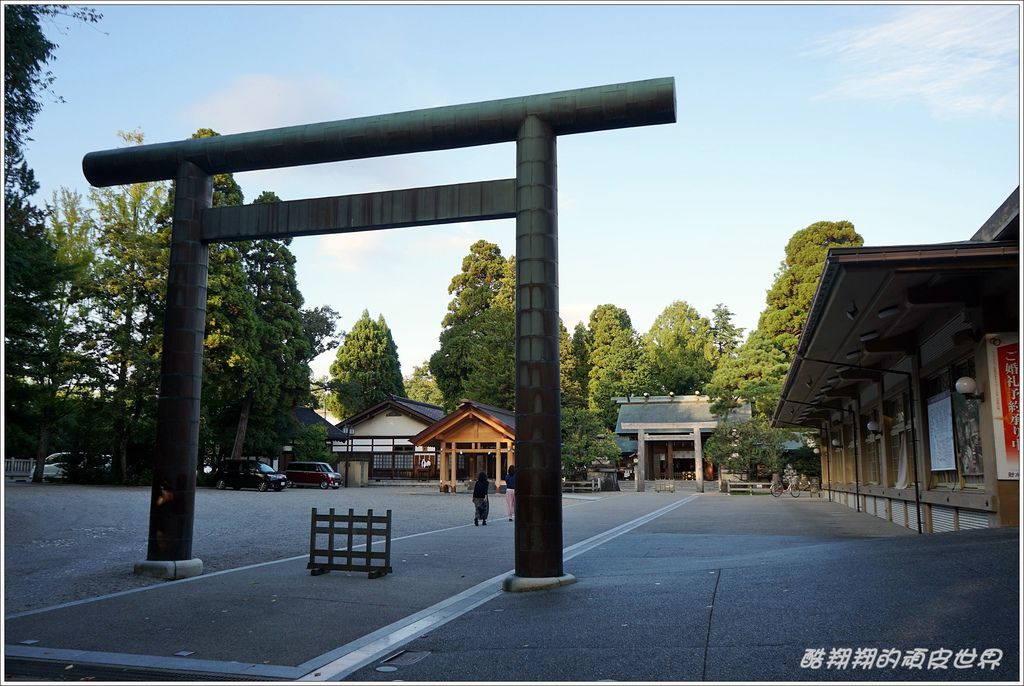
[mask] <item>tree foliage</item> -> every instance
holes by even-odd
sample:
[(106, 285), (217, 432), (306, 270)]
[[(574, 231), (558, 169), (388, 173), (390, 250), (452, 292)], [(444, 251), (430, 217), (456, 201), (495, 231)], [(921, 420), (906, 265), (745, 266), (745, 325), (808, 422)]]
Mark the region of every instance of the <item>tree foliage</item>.
[(561, 425), (562, 441), (562, 459), (564, 471), (570, 475), (578, 474), (595, 462), (616, 464), (620, 455), (614, 434), (606, 428), (600, 415), (597, 411), (585, 408), (569, 406), (562, 409)]
[(360, 318), (353, 325), (339, 348), (335, 359), (330, 368), (331, 380), (337, 390), (328, 403), (328, 409), (338, 416), (349, 417), (385, 400), (390, 395), (406, 397), (398, 353), (391, 331), (382, 314), (375, 320), (371, 319), (368, 311), (364, 310)]
[(745, 474), (747, 479), (755, 477), (759, 465), (771, 473), (781, 472), (784, 457), (783, 444), (795, 436), (791, 431), (770, 428), (768, 419), (763, 417), (755, 417), (748, 421), (741, 422), (729, 421), (721, 423), (704, 447), (705, 456), (709, 461), (734, 473)]
[(818, 285), (828, 250), (835, 247), (855, 247), (863, 245), (863, 239), (855, 230), (853, 224), (847, 221), (819, 221), (799, 231), (792, 236), (785, 249), (785, 257), (777, 272), (772, 286), (767, 293), (766, 306), (759, 320), (758, 329), (767, 340), (784, 352), (789, 360), (795, 353), (799, 336), (804, 327), (813, 297)]
[(426, 363), (415, 367), (412, 375), (404, 379), (404, 384), (407, 395), (410, 399), (439, 406), (443, 404), (444, 398)]
[(712, 324), (693, 307), (684, 301), (675, 301), (662, 311), (644, 338), (644, 343), (650, 359), (653, 387), (647, 392), (687, 394), (702, 390), (711, 377), (716, 356)]
[(560, 342), (559, 348), (560, 360), (560, 384), (561, 404), (563, 411), (568, 408), (585, 408), (587, 400), (586, 393), (589, 358), (587, 354), (585, 337), (586, 329), (581, 323), (577, 325), (576, 332), (584, 332), (579, 339), (578, 346), (576, 336), (570, 336), (564, 325), (560, 320), (559, 324)]
[[(113, 455), (116, 474), (126, 477), (128, 445), (139, 438), (136, 432), (147, 415), (155, 414), (166, 292), (166, 274), (168, 258), (169, 226), (161, 220), (168, 195), (168, 183), (149, 182), (92, 190), (90, 199), (95, 208), (97, 243), (101, 253), (97, 268), (95, 314), (105, 324), (97, 333), (97, 344), (103, 363), (103, 385), (108, 402), (106, 408), (110, 420), (111, 442), (108, 452)], [(119, 132), (122, 141), (129, 145), (140, 145), (145, 139), (140, 132)]]
[(514, 407), (515, 352), (514, 348), (515, 270), (514, 257), (504, 258), (497, 245), (481, 240), (473, 244), (468, 255), (463, 259), (461, 271), (453, 277), (448, 291), (452, 296), (439, 339), (439, 349), (430, 357), (429, 368), (444, 398), (444, 407), (451, 411), (462, 398), (469, 397), (477, 401), (508, 408)]
[[(53, 346), (70, 343), (65, 338), (77, 330), (77, 324), (53, 315), (63, 312), (65, 317), (75, 312), (80, 291), (68, 287), (81, 280), (81, 269), (49, 234), (44, 212), (30, 200), (39, 187), (23, 151), (36, 117), (42, 109), (44, 92), (59, 100), (50, 90), (55, 78), (46, 66), (53, 60), (58, 46), (45, 36), (40, 23), (62, 18), (95, 23), (102, 16), (90, 9), (69, 10), (66, 5), (4, 5), (4, 209), (5, 427), (5, 448), (11, 453), (45, 455), (54, 416), (44, 405), (62, 397), (76, 373), (63, 368), (60, 378), (49, 377), (45, 367), (56, 363)], [(50, 379), (48, 387), (39, 387), (38, 379)]]
[(860, 246), (864, 242), (849, 221), (834, 222), (821, 221), (796, 232), (786, 246), (785, 255), (766, 298), (766, 307), (759, 319), (758, 327), (738, 350), (737, 355), (724, 358), (712, 378), (708, 390), (714, 401), (712, 410), (724, 414), (744, 401), (751, 402), (755, 416), (770, 416), (778, 402), (782, 385), (797, 347), (812, 301), (820, 280), (825, 258), (830, 248)]
[(327, 446), (327, 430), (325, 426), (318, 424), (304, 426), (298, 429), (292, 443), (294, 460), (299, 461), (332, 462), (333, 458), (330, 450)]
[(651, 390), (653, 382), (649, 357), (645, 354), (639, 337), (633, 328), (628, 312), (612, 304), (603, 304), (595, 308), (589, 319), (589, 345), (588, 356), (590, 365), (587, 390), (588, 409), (594, 411), (606, 428), (614, 429), (618, 408), (610, 402), (613, 397), (640, 394)]

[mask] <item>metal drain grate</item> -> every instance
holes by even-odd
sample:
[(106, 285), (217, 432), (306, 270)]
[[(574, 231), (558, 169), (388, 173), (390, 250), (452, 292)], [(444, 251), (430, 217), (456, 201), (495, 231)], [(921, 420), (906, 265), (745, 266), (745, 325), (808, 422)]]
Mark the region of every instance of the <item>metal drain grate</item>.
[(418, 651), (404, 650), (389, 657), (384, 659), (381, 663), (383, 665), (398, 667), (411, 665), (424, 659), (430, 654), (430, 651)]

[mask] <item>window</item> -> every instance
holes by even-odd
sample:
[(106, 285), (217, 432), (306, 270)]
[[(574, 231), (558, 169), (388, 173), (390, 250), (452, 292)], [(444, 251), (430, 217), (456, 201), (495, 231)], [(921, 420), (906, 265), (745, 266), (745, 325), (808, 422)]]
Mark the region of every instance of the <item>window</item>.
[(968, 400), (954, 390), (955, 380), (963, 376), (975, 376), (973, 356), (969, 356), (956, 361), (923, 381), (923, 386), (928, 405), (928, 421), (929, 439), (932, 455), (930, 487), (937, 489), (960, 490), (980, 489), (984, 487), (983, 458), (980, 440), (980, 419), (976, 402)]
[(913, 473), (913, 436), (910, 430), (909, 395), (904, 392), (890, 398), (883, 405), (883, 420), (886, 431), (886, 439), (888, 440), (887, 485), (899, 488), (905, 488), (912, 483)]
[[(863, 471), (861, 475), (862, 483), (867, 484), (880, 484), (880, 470), (879, 449), (882, 433), (871, 433), (867, 426), (870, 421), (878, 422), (878, 410), (873, 410), (867, 415), (861, 415), (861, 428), (864, 439), (862, 453), (862, 466)], [(881, 430), (881, 423), (878, 428)]]

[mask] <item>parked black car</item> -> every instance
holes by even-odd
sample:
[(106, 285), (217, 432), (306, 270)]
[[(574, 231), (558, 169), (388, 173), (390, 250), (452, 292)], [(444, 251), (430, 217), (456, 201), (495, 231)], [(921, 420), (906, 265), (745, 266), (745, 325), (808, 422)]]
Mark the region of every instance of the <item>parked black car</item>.
[(264, 463), (254, 460), (224, 460), (217, 467), (214, 474), (214, 482), (217, 489), (223, 490), (230, 487), (236, 490), (243, 488), (255, 488), (262, 492), (266, 491), (272, 488), (276, 491), (281, 491), (287, 486), (287, 477)]

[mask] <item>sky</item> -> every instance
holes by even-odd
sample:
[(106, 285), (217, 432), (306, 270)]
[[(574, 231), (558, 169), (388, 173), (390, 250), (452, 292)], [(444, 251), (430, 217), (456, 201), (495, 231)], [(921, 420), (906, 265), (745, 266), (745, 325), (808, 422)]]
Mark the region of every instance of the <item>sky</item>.
[[(949, 4), (461, 4), (102, 4), (98, 24), (47, 23), (46, 33), (59, 47), (51, 68), (60, 102), (46, 99), (25, 154), (41, 185), (37, 200), (45, 203), (60, 186), (89, 194), (80, 163), (87, 152), (120, 147), (117, 131), (140, 130), (149, 144), (184, 140), (201, 127), (227, 134), (666, 77), (675, 78), (677, 123), (559, 137), (558, 141), (559, 311), (569, 331), (598, 305), (610, 302), (627, 310), (637, 331), (645, 333), (663, 309), (678, 299), (688, 302), (707, 318), (723, 302), (746, 333), (755, 329), (787, 242), (795, 232), (817, 221), (850, 220), (868, 245), (902, 245), (967, 240), (1021, 182), (1020, 54), (1021, 4)], [(516, 252), (513, 219), (294, 239), (291, 246), (306, 307), (329, 305), (341, 314), (340, 328), (347, 331), (366, 309), (374, 319), (382, 314), (393, 332), (405, 376), (436, 351), (450, 283), (473, 241), (495, 242), (506, 257)], [(267, 189), (288, 200), (514, 177), (515, 143), (235, 174), (248, 202)], [(328, 351), (311, 364), (315, 376), (325, 375), (336, 351)]]

